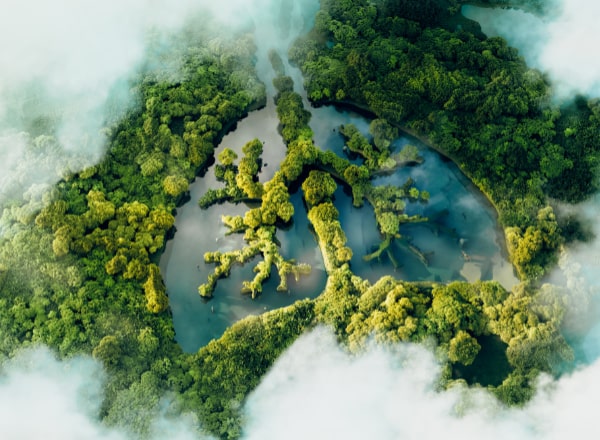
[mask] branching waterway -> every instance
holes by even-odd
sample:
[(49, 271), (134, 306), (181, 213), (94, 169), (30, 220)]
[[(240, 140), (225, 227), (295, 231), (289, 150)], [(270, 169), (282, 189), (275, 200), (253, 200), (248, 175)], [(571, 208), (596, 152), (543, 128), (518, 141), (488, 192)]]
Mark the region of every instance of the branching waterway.
[[(421, 165), (401, 168), (390, 175), (377, 178), (375, 183), (401, 185), (410, 177), (419, 189), (430, 191), (431, 199), (427, 204), (409, 204), (407, 214), (420, 214), (429, 218), (429, 222), (402, 226), (403, 239), (394, 241), (392, 252), (399, 265), (396, 269), (387, 255), (367, 263), (362, 257), (375, 249), (381, 240), (370, 205), (359, 208), (352, 207), (352, 199), (340, 186), (335, 195), (335, 203), (340, 213), (340, 221), (353, 251), (351, 267), (356, 274), (373, 282), (383, 275), (392, 275), (400, 279), (437, 281), (494, 279), (509, 287), (516, 283), (511, 266), (502, 255), (502, 235), (496, 225), (493, 209), (481, 194), (458, 170), (455, 165), (414, 139), (404, 136), (394, 140), (395, 149), (409, 143), (417, 146), (425, 160)], [(167, 286), (177, 339), (185, 351), (194, 351), (220, 335), (234, 322), (248, 315), (288, 305), (299, 299), (317, 297), (323, 289), (326, 279), (321, 254), (309, 226), (300, 190), (291, 196), (296, 211), (290, 229), (277, 231), (283, 255), (311, 265), (313, 271), (298, 282), (291, 278), (289, 292), (277, 292), (278, 276), (273, 274), (256, 300), (240, 293), (242, 281), (253, 279), (252, 266), (234, 268), (229, 277), (219, 280), (213, 299), (207, 302), (198, 295), (197, 286), (205, 281), (213, 266), (203, 263), (203, 254), (208, 251), (239, 249), (244, 245), (240, 234), (225, 236), (227, 230), (221, 221), (221, 215), (244, 215), (246, 205), (222, 204), (201, 211), (196, 202), (209, 188), (219, 187), (211, 167), (204, 177), (198, 178), (190, 188), (191, 200), (179, 209), (176, 218), (176, 235), (168, 243), (161, 261), (161, 269)], [(227, 146), (241, 155), (241, 147), (249, 140), (257, 138), (264, 142), (263, 166), (259, 179), (264, 182), (271, 178), (285, 154), (285, 146), (277, 131), (278, 120), (271, 99), (266, 108), (253, 112), (224, 137), (215, 154)], [(312, 109), (316, 145), (344, 156), (343, 140), (337, 129), (341, 124), (353, 123), (367, 135), (369, 121), (355, 113), (330, 107)], [(412, 249), (416, 247), (428, 259), (424, 263)]]
[[(373, 210), (368, 204), (360, 208), (352, 207), (352, 198), (340, 185), (335, 194), (335, 203), (340, 215), (339, 219), (353, 253), (351, 268), (356, 274), (373, 282), (385, 274), (409, 281), (425, 280), (445, 282), (453, 280), (499, 280), (507, 289), (517, 282), (511, 265), (502, 254), (503, 237), (496, 224), (494, 210), (484, 197), (460, 172), (455, 165), (415, 139), (403, 136), (393, 142), (396, 151), (408, 143), (416, 145), (425, 161), (419, 165), (401, 168), (386, 176), (378, 177), (373, 184), (403, 185), (411, 177), (417, 188), (431, 193), (430, 202), (408, 204), (406, 214), (419, 214), (430, 219), (424, 223), (403, 225), (401, 229), (402, 238), (393, 241), (388, 253), (367, 262), (362, 258), (376, 250), (382, 239), (378, 231)], [(248, 206), (223, 203), (202, 211), (196, 202), (206, 191), (224, 185), (216, 180), (212, 166), (203, 177), (197, 178), (190, 188), (190, 201), (177, 210), (175, 237), (168, 242), (160, 263), (162, 273), (167, 287), (177, 340), (185, 351), (193, 352), (213, 339), (220, 337), (227, 327), (246, 316), (289, 305), (299, 299), (317, 297), (325, 287), (326, 278), (322, 255), (310, 227), (300, 189), (291, 198), (295, 212), (291, 225), (285, 230), (279, 229), (276, 234), (284, 258), (308, 264), (313, 268), (310, 275), (301, 277), (298, 283), (291, 277), (288, 292), (277, 292), (278, 276), (274, 273), (263, 287), (262, 294), (255, 299), (240, 293), (243, 281), (253, 279), (252, 264), (234, 267), (229, 277), (218, 280), (213, 299), (206, 301), (198, 293), (198, 286), (205, 282), (214, 267), (204, 263), (203, 254), (210, 251), (241, 249), (244, 244), (241, 234), (225, 235), (227, 231), (221, 220), (221, 215), (243, 215)], [(271, 179), (286, 154), (286, 147), (277, 131), (278, 123), (270, 82), (273, 75), (265, 65), (267, 51), (259, 45), (257, 71), (267, 86), (268, 102), (266, 107), (251, 113), (226, 135), (215, 151), (215, 157), (227, 146), (242, 157), (242, 145), (255, 138), (263, 142), (262, 168), (258, 178), (263, 183)], [(327, 106), (311, 110), (315, 145), (345, 157), (344, 141), (339, 132), (340, 125), (353, 123), (367, 137), (370, 120), (352, 111)], [(284, 61), (286, 73), (294, 79), (296, 91), (302, 94), (307, 108), (308, 102), (301, 86), (301, 73), (285, 62), (285, 49), (292, 35), (277, 51)]]

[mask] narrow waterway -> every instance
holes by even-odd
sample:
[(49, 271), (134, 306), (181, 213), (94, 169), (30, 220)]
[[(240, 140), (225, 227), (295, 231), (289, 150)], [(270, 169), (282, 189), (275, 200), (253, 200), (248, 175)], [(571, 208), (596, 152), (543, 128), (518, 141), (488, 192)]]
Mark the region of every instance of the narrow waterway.
[[(400, 279), (437, 281), (466, 280), (470, 281), (496, 279), (509, 288), (517, 282), (511, 266), (502, 255), (500, 241), (504, 239), (496, 227), (493, 209), (479, 192), (459, 171), (456, 166), (415, 139), (400, 137), (393, 144), (398, 150), (409, 142), (417, 146), (425, 160), (421, 165), (402, 168), (388, 176), (377, 178), (375, 184), (403, 185), (410, 176), (419, 189), (429, 191), (432, 197), (428, 203), (408, 204), (408, 214), (420, 214), (430, 219), (428, 223), (405, 225), (400, 232), (404, 237), (392, 246), (392, 252), (400, 267), (395, 267), (387, 256), (366, 263), (362, 257), (376, 249), (380, 240), (372, 208), (367, 204), (359, 209), (352, 207), (352, 198), (339, 187), (335, 194), (335, 202), (340, 214), (340, 220), (354, 254), (350, 265), (356, 274), (373, 282), (384, 275), (392, 275)], [(300, 190), (291, 197), (295, 208), (294, 220), (289, 229), (277, 231), (283, 256), (312, 265), (312, 273), (297, 283), (291, 278), (289, 293), (276, 292), (278, 277), (275, 273), (264, 287), (263, 293), (255, 300), (240, 293), (242, 281), (253, 279), (252, 264), (234, 268), (229, 278), (218, 281), (213, 300), (204, 301), (197, 292), (198, 285), (204, 282), (214, 266), (203, 264), (203, 254), (208, 251), (238, 249), (244, 245), (240, 234), (225, 236), (226, 229), (221, 223), (221, 215), (243, 215), (247, 207), (243, 205), (221, 204), (202, 211), (196, 202), (208, 189), (220, 186), (211, 167), (204, 177), (197, 179), (191, 187), (191, 200), (178, 210), (176, 220), (177, 233), (169, 243), (160, 265), (169, 293), (177, 339), (185, 351), (194, 351), (220, 335), (232, 323), (248, 315), (287, 305), (306, 297), (315, 298), (322, 290), (326, 280), (321, 253), (310, 230)], [(271, 178), (285, 154), (285, 147), (277, 131), (277, 119), (271, 99), (267, 107), (252, 113), (222, 140), (215, 154), (228, 147), (239, 153), (247, 141), (256, 138), (264, 141), (263, 168), (259, 177), (263, 182)], [(353, 123), (366, 134), (370, 122), (356, 113), (329, 107), (312, 110), (315, 141), (320, 147), (343, 155), (343, 141), (337, 128), (341, 124)], [(427, 265), (409, 247), (415, 245), (427, 258)]]
[[(391, 246), (397, 268), (387, 256), (367, 263), (362, 257), (376, 249), (381, 239), (378, 233), (372, 208), (367, 204), (359, 209), (352, 207), (352, 199), (340, 185), (335, 194), (335, 203), (340, 213), (340, 221), (353, 251), (352, 269), (356, 274), (373, 282), (384, 275), (392, 275), (400, 279), (437, 281), (495, 279), (508, 288), (517, 283), (512, 267), (502, 255), (500, 243), (504, 238), (496, 226), (494, 210), (481, 194), (460, 172), (455, 165), (415, 139), (403, 135), (394, 142), (394, 148), (401, 149), (407, 142), (417, 146), (425, 160), (421, 165), (403, 168), (388, 176), (377, 178), (375, 184), (403, 185), (408, 178), (412, 178), (419, 189), (429, 191), (432, 197), (428, 203), (408, 204), (407, 214), (420, 214), (429, 218), (430, 222), (403, 226), (400, 232), (404, 237)], [(322, 256), (310, 228), (300, 190), (291, 196), (295, 211), (293, 222), (287, 230), (277, 230), (282, 256), (312, 265), (311, 274), (297, 281), (289, 279), (289, 291), (284, 293), (275, 291), (279, 281), (276, 271), (264, 286), (262, 295), (254, 300), (240, 293), (242, 281), (252, 279), (255, 259), (244, 267), (234, 267), (229, 277), (218, 281), (213, 300), (205, 301), (198, 293), (197, 287), (206, 281), (214, 266), (203, 263), (204, 252), (240, 249), (244, 244), (240, 234), (225, 236), (227, 230), (221, 222), (221, 215), (243, 215), (248, 207), (244, 205), (221, 204), (202, 211), (196, 202), (208, 189), (219, 187), (212, 166), (203, 177), (197, 178), (190, 188), (191, 200), (177, 210), (175, 237), (168, 242), (159, 265), (167, 287), (177, 340), (185, 351), (192, 352), (221, 336), (227, 327), (246, 316), (289, 305), (299, 299), (316, 297), (323, 291), (326, 280)], [(285, 156), (286, 148), (277, 130), (278, 123), (271, 84), (273, 73), (266, 64), (268, 49), (259, 45), (257, 69), (261, 78), (267, 85), (268, 102), (265, 108), (252, 112), (224, 137), (214, 153), (216, 157), (226, 146), (241, 155), (242, 146), (256, 137), (263, 142), (263, 166), (258, 179), (264, 183), (271, 178)], [(315, 144), (344, 156), (344, 142), (338, 130), (340, 125), (352, 123), (367, 136), (370, 120), (356, 113), (329, 106), (311, 110)], [(300, 72), (285, 62), (286, 73), (294, 78), (296, 90), (301, 93), (308, 109)], [(286, 59), (285, 49), (292, 40), (290, 36), (275, 48), (282, 58)], [(297, 33), (306, 30), (306, 15), (291, 29)], [(411, 250), (412, 245), (420, 250), (426, 262)], [(257, 28), (257, 39), (263, 32)]]

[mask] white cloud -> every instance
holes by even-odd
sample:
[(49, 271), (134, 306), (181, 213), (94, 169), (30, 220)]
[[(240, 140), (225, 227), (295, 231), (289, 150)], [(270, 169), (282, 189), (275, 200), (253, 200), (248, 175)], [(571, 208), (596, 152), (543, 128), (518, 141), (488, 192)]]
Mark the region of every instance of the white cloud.
[(46, 348), (23, 352), (4, 366), (4, 373), (0, 378), (0, 439), (40, 439), (59, 440), (99, 439), (122, 440), (123, 436), (113, 431), (109, 431), (93, 421), (93, 414), (98, 411), (100, 401), (102, 370), (92, 359), (78, 358), (63, 362), (57, 361)]
[(597, 24), (597, 19), (600, 15), (600, 3), (588, 0), (563, 0), (558, 2), (548, 15), (543, 19), (518, 10), (488, 9), (466, 6), (462, 10), (467, 17), (479, 21), (482, 25), (482, 30), (489, 35), (499, 35), (506, 39), (512, 46), (517, 47), (530, 65), (548, 73), (556, 89), (557, 97), (566, 98), (576, 93), (600, 96), (600, 58), (595, 55), (595, 47), (600, 39), (600, 28)]
[[(3, 192), (0, 196), (0, 201), (17, 196), (34, 183), (53, 183), (67, 170), (77, 171), (100, 160), (104, 152), (106, 139), (100, 131), (107, 119), (114, 119), (124, 114), (131, 102), (126, 83), (143, 61), (147, 51), (148, 32), (168, 33), (177, 29), (202, 5), (191, 0), (172, 2), (165, 0), (110, 0), (99, 2), (84, 0), (62, 0), (50, 2), (41, 0), (4, 0), (0, 17), (0, 155), (4, 160), (0, 164), (0, 173)], [(42, 134), (54, 136), (58, 142), (35, 142), (35, 137)], [(108, 101), (117, 96), (117, 101), (111, 103), (109, 115)], [(43, 119), (50, 123), (40, 128)]]
[[(103, 388), (105, 375), (101, 365), (89, 356), (81, 356), (60, 361), (55, 358), (49, 349), (42, 347), (24, 349), (15, 357), (0, 366), (0, 438), (8, 440), (126, 440), (138, 437), (133, 434), (125, 431), (126, 427), (119, 429), (106, 427), (99, 420), (99, 412), (103, 397)], [(140, 417), (150, 417), (152, 421), (151, 433), (147, 438), (154, 440), (172, 439), (177, 440), (209, 440), (206, 436), (200, 435), (194, 425), (193, 418), (185, 415), (173, 416), (166, 416), (167, 401), (163, 401), (165, 408), (151, 408), (152, 414), (148, 414), (149, 408), (139, 408)], [(130, 408), (135, 414), (136, 408)]]
[(244, 440), (343, 438), (347, 440), (373, 438), (380, 440), (458, 438), (485, 438), (490, 440), (512, 438), (523, 440), (540, 439), (589, 438), (595, 428), (596, 399), (600, 389), (600, 363), (595, 363), (557, 381), (546, 378), (535, 398), (522, 409), (506, 408), (485, 390), (458, 386), (446, 391), (436, 391), (436, 382), (441, 370), (430, 352), (421, 346), (406, 344), (386, 348), (373, 346), (363, 354), (352, 356), (342, 350), (331, 333), (321, 328), (301, 337), (277, 362), (248, 400), (246, 407), (249, 422), (244, 436)]
[[(563, 440), (567, 438), (594, 438), (597, 396), (600, 392), (600, 360), (556, 381), (545, 376), (540, 382), (537, 395), (524, 408), (506, 408), (486, 390), (459, 385), (443, 392), (436, 388), (440, 367), (429, 350), (420, 345), (402, 344), (390, 347), (372, 345), (364, 354), (351, 355), (339, 346), (333, 333), (323, 327), (302, 336), (282, 355), (249, 398), (244, 407), (247, 423), (242, 440), (299, 439), (322, 439), (343, 438), (349, 440), (371, 438), (380, 440), (458, 438), (485, 438), (491, 440), (514, 438), (521, 440)], [(105, 427), (96, 420), (101, 399), (102, 369), (90, 358), (81, 357), (59, 362), (45, 349), (27, 350), (4, 365), (0, 380), (0, 439), (55, 439), (126, 440), (129, 434)], [(186, 418), (167, 419), (156, 413), (153, 438), (203, 439)]]
[[(590, 336), (586, 342), (591, 364), (557, 381), (548, 380), (531, 403), (521, 409), (506, 409), (484, 390), (460, 387), (440, 392), (435, 387), (440, 370), (431, 353), (421, 347), (407, 344), (389, 348), (373, 347), (364, 354), (351, 356), (341, 349), (328, 330), (319, 329), (300, 338), (276, 363), (244, 406), (249, 421), (243, 438), (250, 440), (309, 438), (318, 439), (344, 438), (349, 439), (451, 438), (522, 439), (563, 439), (569, 436), (588, 437), (595, 426), (596, 396), (600, 394), (600, 361), (592, 361), (600, 352), (596, 338)], [(98, 160), (104, 145), (96, 136), (104, 117), (104, 104), (111, 88), (128, 76), (144, 57), (146, 32), (151, 28), (176, 29), (197, 5), (210, 3), (216, 16), (226, 23), (248, 9), (247, 2), (236, 0), (222, 2), (168, 2), (164, 0), (108, 0), (101, 2), (62, 0), (52, 2), (28, 0), (4, 0), (0, 22), (0, 179), (2, 189), (16, 181), (24, 188), (40, 178), (39, 170), (48, 175), (47, 183), (57, 178), (62, 160)], [(15, 439), (123, 439), (126, 435), (103, 428), (96, 420), (101, 394), (101, 368), (91, 359), (78, 358), (60, 363), (45, 350), (30, 352), (6, 364), (0, 380), (0, 438)], [(565, 1), (562, 14), (547, 24), (526, 23), (520, 35), (517, 31), (519, 21), (509, 17), (511, 38), (521, 35), (524, 53), (553, 77), (560, 93), (600, 93), (600, 62), (594, 56), (592, 44), (600, 40), (594, 18), (600, 16), (600, 5), (582, 0)], [(28, 139), (20, 134), (21, 111), (27, 116), (32, 111), (57, 113), (62, 122), (61, 145), (41, 145), (37, 150), (27, 147)], [(172, 434), (177, 425), (160, 425), (161, 432)], [(194, 436), (183, 428), (178, 434), (184, 439)], [(86, 149), (79, 140), (91, 136)]]
[[(88, 0), (3, 0), (0, 18), (0, 157), (8, 159), (0, 162), (0, 203), (9, 198), (18, 196), (34, 183), (55, 183), (65, 171), (78, 171), (99, 161), (104, 153), (106, 140), (101, 130), (107, 119), (114, 120), (123, 115), (130, 104), (127, 82), (145, 60), (148, 50), (148, 35), (163, 35), (180, 30), (184, 24), (192, 22), (195, 29), (205, 30), (219, 22), (214, 28), (230, 34), (236, 29), (254, 24), (259, 48), (266, 54), (267, 46), (288, 44), (289, 40), (281, 39), (276, 24), (280, 11), (280, 2), (276, 0), (228, 0), (217, 2), (202, 0), (107, 0), (100, 2)], [(39, 145), (32, 154), (33, 138), (20, 134), (26, 132), (38, 136), (39, 122), (44, 118), (56, 127), (56, 131), (42, 130), (42, 134), (54, 135), (59, 142), (49, 149)], [(292, 1), (296, 14), (317, 9), (317, 0)]]

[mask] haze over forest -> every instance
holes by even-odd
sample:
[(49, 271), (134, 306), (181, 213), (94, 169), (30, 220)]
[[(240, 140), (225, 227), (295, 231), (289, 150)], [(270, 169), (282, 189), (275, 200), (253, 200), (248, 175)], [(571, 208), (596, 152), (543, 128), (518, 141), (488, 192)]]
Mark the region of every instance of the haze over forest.
[[(161, 0), (109, 0), (94, 5), (76, 1), (7, 0), (0, 21), (0, 164), (0, 202), (5, 208), (4, 218), (24, 200), (32, 214), (48, 204), (53, 185), (100, 162), (107, 152), (110, 127), (141, 104), (134, 83), (157, 65), (162, 66), (157, 81), (179, 83), (185, 71), (180, 58), (189, 35), (214, 35), (211, 44), (218, 46), (226, 36), (254, 26), (258, 76), (262, 80), (268, 67), (267, 52), (277, 44), (288, 44), (277, 24), (282, 14), (280, 0), (229, 0), (214, 2), (183, 0), (174, 4)], [(595, 423), (595, 397), (600, 390), (600, 325), (593, 325), (599, 318), (590, 314), (600, 282), (594, 273), (600, 245), (593, 241), (567, 247), (549, 280), (565, 283), (573, 293), (569, 303), (570, 323), (591, 319), (590, 331), (574, 345), (577, 362), (557, 378), (544, 373), (538, 378), (536, 393), (523, 407), (507, 407), (483, 387), (461, 383), (440, 392), (437, 380), (445, 374), (432, 344), (397, 343), (388, 347), (371, 341), (360, 354), (350, 354), (330, 328), (320, 325), (299, 337), (278, 359), (243, 403), (232, 401), (231, 406), (241, 405), (245, 424), (241, 439), (319, 438), (378, 439), (458, 437), (475, 438), (559, 439), (566, 436), (587, 437)], [(130, 439), (137, 436), (121, 427), (109, 427), (99, 421), (107, 375), (99, 359), (84, 355), (59, 359), (52, 349), (34, 344), (0, 359), (0, 438)], [(564, 0), (556, 3), (542, 19), (523, 12), (467, 9), (465, 16), (482, 22), (482, 31), (502, 36), (551, 81), (556, 101), (570, 101), (576, 94), (600, 98), (600, 62), (593, 57), (593, 45), (600, 37), (594, 18), (600, 14), (600, 6), (589, 0)], [(173, 413), (174, 395), (165, 394), (148, 402), (122, 402), (153, 414), (148, 438), (200, 439), (213, 438), (199, 429), (197, 417), (190, 412)], [(294, 32), (301, 32), (306, 18), (314, 16), (320, 6), (317, 0), (293, 1)], [(562, 210), (596, 221), (600, 199), (594, 196), (578, 205), (560, 204)], [(6, 220), (0, 221), (0, 233), (7, 237), (17, 228)], [(131, 396), (144, 396), (132, 387)], [(275, 47), (285, 54), (288, 48)]]

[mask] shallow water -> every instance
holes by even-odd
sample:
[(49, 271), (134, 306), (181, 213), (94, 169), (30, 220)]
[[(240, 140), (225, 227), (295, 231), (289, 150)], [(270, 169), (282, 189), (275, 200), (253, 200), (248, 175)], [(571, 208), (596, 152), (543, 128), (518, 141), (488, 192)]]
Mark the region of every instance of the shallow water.
[[(439, 281), (462, 280), (472, 281), (496, 279), (508, 288), (517, 283), (512, 266), (501, 254), (501, 244), (504, 238), (497, 227), (493, 208), (473, 184), (465, 178), (455, 165), (414, 138), (402, 136), (392, 144), (396, 151), (409, 143), (418, 147), (425, 162), (419, 165), (401, 168), (388, 176), (376, 178), (374, 184), (379, 185), (388, 184), (402, 186), (409, 177), (413, 179), (418, 189), (430, 191), (431, 197), (428, 203), (409, 203), (406, 212), (410, 215), (419, 214), (431, 220), (426, 223), (418, 223), (401, 226), (400, 232), (406, 240), (393, 243), (391, 249), (400, 266), (395, 269), (388, 256), (382, 256), (379, 261), (365, 262), (362, 257), (378, 248), (381, 239), (377, 230), (373, 210), (367, 203), (361, 209), (353, 208), (351, 198), (340, 189), (336, 192), (336, 205), (340, 213), (340, 221), (347, 234), (349, 246), (353, 249), (352, 269), (356, 274), (373, 282), (382, 276), (389, 274), (402, 279), (414, 281), (421, 280)], [(369, 121), (354, 112), (328, 107), (313, 110), (319, 128), (314, 130), (316, 143), (343, 156), (343, 141), (336, 128), (341, 124), (354, 123), (364, 134), (368, 134)], [(407, 241), (418, 248), (427, 258), (429, 264), (425, 265), (406, 245)], [(326, 129), (327, 121), (332, 124)]]
[[(409, 142), (419, 147), (425, 162), (417, 166), (403, 168), (388, 176), (376, 178), (375, 183), (401, 185), (411, 176), (418, 188), (432, 193), (430, 203), (408, 204), (408, 214), (420, 214), (433, 220), (427, 223), (402, 226), (400, 233), (427, 255), (429, 264), (425, 265), (405, 246), (395, 243), (391, 249), (400, 266), (396, 269), (387, 256), (366, 263), (362, 257), (376, 249), (380, 240), (372, 208), (367, 204), (359, 209), (352, 207), (352, 198), (339, 186), (335, 194), (335, 203), (340, 213), (340, 220), (354, 254), (350, 265), (356, 274), (373, 282), (387, 274), (406, 280), (428, 280), (435, 281), (497, 279), (509, 288), (515, 283), (511, 265), (502, 257), (498, 240), (504, 239), (496, 228), (493, 209), (452, 163), (413, 139), (402, 137), (393, 143), (396, 149)], [(233, 268), (230, 278), (219, 280), (212, 300), (204, 301), (197, 292), (197, 286), (205, 281), (213, 266), (202, 263), (204, 252), (220, 249), (238, 249), (244, 244), (240, 234), (225, 236), (226, 229), (220, 219), (222, 214), (243, 215), (247, 207), (243, 205), (222, 204), (201, 211), (196, 202), (204, 192), (221, 184), (215, 181), (212, 167), (203, 178), (198, 178), (191, 186), (191, 201), (177, 210), (175, 238), (167, 243), (167, 249), (161, 260), (161, 268), (169, 294), (177, 340), (185, 351), (194, 351), (221, 335), (228, 326), (243, 317), (290, 304), (305, 297), (315, 298), (323, 289), (326, 281), (322, 257), (314, 237), (310, 230), (300, 190), (291, 196), (295, 211), (294, 220), (288, 229), (277, 232), (283, 256), (312, 265), (312, 273), (297, 283), (291, 278), (289, 293), (275, 292), (279, 280), (276, 271), (264, 287), (263, 293), (255, 300), (240, 293), (242, 281), (253, 279), (252, 264)], [(277, 120), (271, 101), (268, 106), (252, 113), (238, 124), (235, 130), (226, 136), (216, 150), (215, 156), (226, 146), (241, 154), (241, 147), (248, 141), (256, 137), (264, 141), (263, 162), (267, 164), (258, 176), (263, 182), (271, 178), (285, 154), (285, 147), (276, 130)], [(314, 110), (312, 123), (317, 145), (343, 155), (343, 141), (336, 128), (341, 124), (353, 123), (363, 131), (368, 130), (368, 121), (356, 113), (329, 107)]]
[[(429, 280), (436, 281), (495, 279), (510, 287), (516, 282), (510, 265), (502, 256), (498, 242), (503, 239), (495, 225), (493, 209), (473, 185), (464, 178), (455, 166), (415, 140), (402, 137), (394, 142), (397, 149), (409, 141), (419, 147), (425, 159), (424, 164), (399, 170), (390, 176), (378, 178), (375, 183), (402, 185), (410, 175), (419, 189), (429, 191), (432, 196), (429, 203), (408, 205), (408, 213), (428, 216), (432, 222), (403, 226), (400, 233), (427, 255), (429, 264), (425, 265), (405, 246), (395, 242), (390, 248), (400, 265), (395, 269), (387, 255), (378, 261), (365, 262), (362, 257), (376, 249), (380, 240), (372, 208), (367, 204), (359, 209), (352, 207), (352, 199), (340, 186), (335, 194), (335, 203), (340, 213), (340, 220), (354, 254), (351, 265), (356, 274), (373, 282), (387, 274), (406, 280)], [(208, 301), (201, 298), (197, 290), (214, 268), (202, 261), (206, 251), (241, 249), (244, 243), (240, 234), (225, 236), (227, 230), (221, 222), (221, 215), (242, 215), (248, 208), (244, 205), (221, 204), (202, 211), (196, 202), (209, 189), (223, 185), (216, 181), (212, 166), (203, 177), (196, 179), (190, 188), (191, 200), (177, 210), (175, 237), (167, 243), (160, 265), (167, 288), (177, 340), (185, 351), (192, 352), (221, 336), (227, 327), (245, 316), (288, 305), (299, 299), (319, 296), (326, 282), (322, 256), (309, 226), (300, 190), (291, 196), (296, 212), (288, 229), (276, 231), (283, 257), (312, 265), (312, 272), (297, 283), (289, 279), (289, 293), (275, 292), (279, 281), (276, 270), (263, 288), (263, 293), (255, 300), (240, 293), (242, 281), (254, 278), (252, 270), (259, 257), (243, 267), (234, 267), (229, 278), (219, 280), (212, 299)], [(258, 178), (263, 183), (271, 179), (285, 155), (286, 147), (277, 131), (278, 121), (273, 100), (272, 73), (266, 59), (269, 48), (259, 43), (257, 70), (261, 78), (267, 85), (268, 102), (266, 107), (251, 113), (226, 135), (215, 151), (215, 157), (227, 146), (241, 156), (242, 145), (257, 137), (263, 142), (263, 167)], [(342, 157), (344, 143), (338, 129), (341, 124), (352, 123), (368, 136), (369, 121), (359, 114), (329, 106), (311, 110), (315, 143), (322, 148), (332, 150)], [(286, 50), (294, 35), (310, 26), (305, 9), (294, 8), (292, 15), (298, 15), (297, 26), (285, 39), (274, 43), (285, 64), (287, 74), (293, 77), (296, 91), (302, 94), (307, 109), (308, 105), (299, 70), (291, 67), (286, 60)], [(259, 26), (256, 33), (258, 42), (268, 40), (260, 37), (262, 32), (273, 32)], [(319, 6), (312, 0), (305, 0), (306, 4), (315, 9)]]

